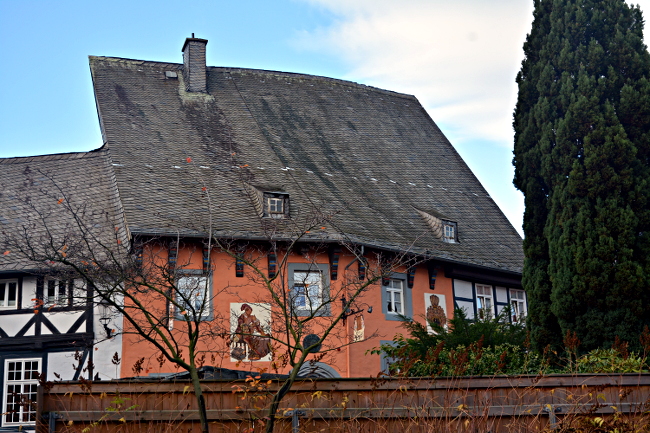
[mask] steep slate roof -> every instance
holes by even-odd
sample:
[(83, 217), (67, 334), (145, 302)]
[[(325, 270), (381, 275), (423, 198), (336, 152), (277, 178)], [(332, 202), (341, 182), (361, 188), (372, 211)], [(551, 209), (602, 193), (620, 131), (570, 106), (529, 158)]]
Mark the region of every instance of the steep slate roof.
[[(88, 152), (0, 159), (0, 272), (37, 270), (45, 264), (31, 261), (23, 252), (33, 248), (36, 254), (53, 251), (48, 247), (63, 248), (72, 254), (92, 244), (95, 253), (102, 254), (97, 242), (102, 242), (106, 245), (114, 245), (118, 236), (121, 242), (127, 239), (123, 218), (123, 214), (108, 153), (104, 150)], [(82, 221), (82, 225), (78, 225), (77, 217)]]
[[(342, 233), (355, 242), (388, 248), (407, 248), (443, 260), (520, 273), (523, 261), (523, 241), (415, 97), (343, 81), (315, 76), (259, 70), (208, 67), (208, 94), (186, 93), (180, 64), (90, 56), (90, 64), (105, 145), (109, 152), (130, 231), (137, 234), (194, 234), (205, 232), (210, 223), (220, 235), (259, 240), (269, 235), (268, 221), (261, 220), (251, 200), (252, 187), (268, 191), (284, 191), (290, 194), (292, 221), (302, 227), (319, 212), (334, 214), (332, 221), (318, 236), (336, 238)], [(421, 212), (458, 222), (459, 243), (449, 244), (436, 237)], [(168, 71), (177, 72), (178, 78), (166, 77)]]

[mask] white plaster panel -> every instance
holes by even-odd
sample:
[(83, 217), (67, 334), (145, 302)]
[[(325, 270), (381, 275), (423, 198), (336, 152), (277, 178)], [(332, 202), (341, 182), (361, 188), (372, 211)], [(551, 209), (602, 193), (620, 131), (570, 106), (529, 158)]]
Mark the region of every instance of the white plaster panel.
[(464, 310), (468, 319), (474, 319), (474, 304), (470, 302), (464, 301), (457, 301), (458, 308)]
[[(66, 333), (68, 330), (74, 323), (84, 312), (82, 311), (75, 311), (73, 312), (66, 312), (44, 313), (45, 317), (57, 328), (60, 333)], [(47, 327), (43, 325), (41, 328), (41, 332), (44, 334), (52, 334)], [(85, 332), (85, 324), (79, 328), (78, 332)]]
[[(74, 359), (75, 351), (69, 351), (67, 352), (56, 352), (48, 354), (47, 380), (52, 381), (61, 379), (62, 380), (72, 380), (75, 373), (74, 367), (79, 362)], [(53, 374), (56, 373), (62, 377), (58, 378)]]
[[(112, 360), (115, 353), (117, 353), (118, 357), (122, 359), (122, 335), (123, 323), (122, 316), (116, 315), (111, 318), (111, 322), (107, 325), (113, 330), (113, 334), (111, 338), (107, 338), (103, 325), (99, 321), (99, 314), (95, 311), (94, 318), (95, 342), (93, 356), (94, 370), (99, 376), (100, 380), (107, 380), (121, 378), (121, 363), (117, 365), (113, 364)], [(138, 351), (137, 347), (131, 346), (129, 350)], [(130, 374), (130, 366), (127, 366), (127, 370)]]
[[(0, 316), (0, 326), (5, 332), (9, 337), (15, 336), (27, 323), (33, 316), (32, 312), (28, 313), (7, 315)], [(32, 325), (29, 331), (24, 335), (34, 335), (34, 326)]]
[(456, 279), (454, 281), (454, 295), (457, 297), (462, 297), (466, 298), (473, 299), (473, 293), (472, 284), (473, 283)]
[[(503, 311), (505, 307), (506, 309), (506, 306), (502, 305), (498, 305), (496, 306), (497, 308), (497, 315), (500, 315)], [(507, 316), (506, 319), (507, 321)]]
[(496, 293), (496, 301), (506, 303), (508, 299), (507, 298), (507, 291), (508, 289), (504, 287), (497, 286), (495, 289)]
[(36, 298), (36, 277), (24, 277), (22, 283), (22, 303), (21, 308), (30, 308), (36, 304), (31, 300)]

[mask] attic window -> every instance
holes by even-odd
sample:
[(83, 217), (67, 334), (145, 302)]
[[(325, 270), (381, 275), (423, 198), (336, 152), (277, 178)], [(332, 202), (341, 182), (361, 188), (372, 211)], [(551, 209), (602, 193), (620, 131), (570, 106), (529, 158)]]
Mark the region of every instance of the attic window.
[(272, 193), (264, 192), (264, 217), (268, 217), (277, 219), (281, 219), (288, 218), (289, 212), (289, 198), (288, 194), (278, 193)]
[(443, 230), (444, 230), (442, 238), (444, 242), (451, 243), (457, 243), (457, 225), (455, 222), (447, 221), (442, 221), (443, 225)]

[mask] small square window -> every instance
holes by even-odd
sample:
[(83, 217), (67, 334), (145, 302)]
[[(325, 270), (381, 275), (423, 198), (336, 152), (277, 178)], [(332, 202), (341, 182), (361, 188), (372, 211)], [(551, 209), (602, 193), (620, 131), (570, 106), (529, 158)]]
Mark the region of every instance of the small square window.
[(289, 198), (287, 194), (275, 193), (264, 193), (264, 216), (267, 217), (279, 219), (288, 218), (288, 210)]
[(268, 205), (268, 209), (270, 214), (283, 214), (284, 212), (283, 199), (281, 198), (274, 198), (270, 197), (267, 199)]
[(455, 222), (443, 221), (443, 241), (449, 243), (457, 243), (457, 226)]

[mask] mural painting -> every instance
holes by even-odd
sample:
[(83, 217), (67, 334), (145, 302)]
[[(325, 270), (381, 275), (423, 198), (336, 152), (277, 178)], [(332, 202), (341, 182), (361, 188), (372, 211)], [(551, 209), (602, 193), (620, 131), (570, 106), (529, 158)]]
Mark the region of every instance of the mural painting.
[(425, 302), (427, 325), (427, 329), (429, 333), (434, 333), (434, 331), (429, 324), (431, 322), (438, 324), (446, 328), (447, 324), (447, 316), (445, 295), (428, 293), (425, 293)]
[(363, 341), (365, 338), (365, 325), (364, 316), (360, 314), (360, 315), (355, 316), (354, 321), (354, 331), (353, 340), (354, 342)]
[(252, 303), (231, 303), (231, 326), (230, 349), (231, 361), (235, 362), (240, 361), (270, 361), (272, 348), (270, 334), (270, 304)]

